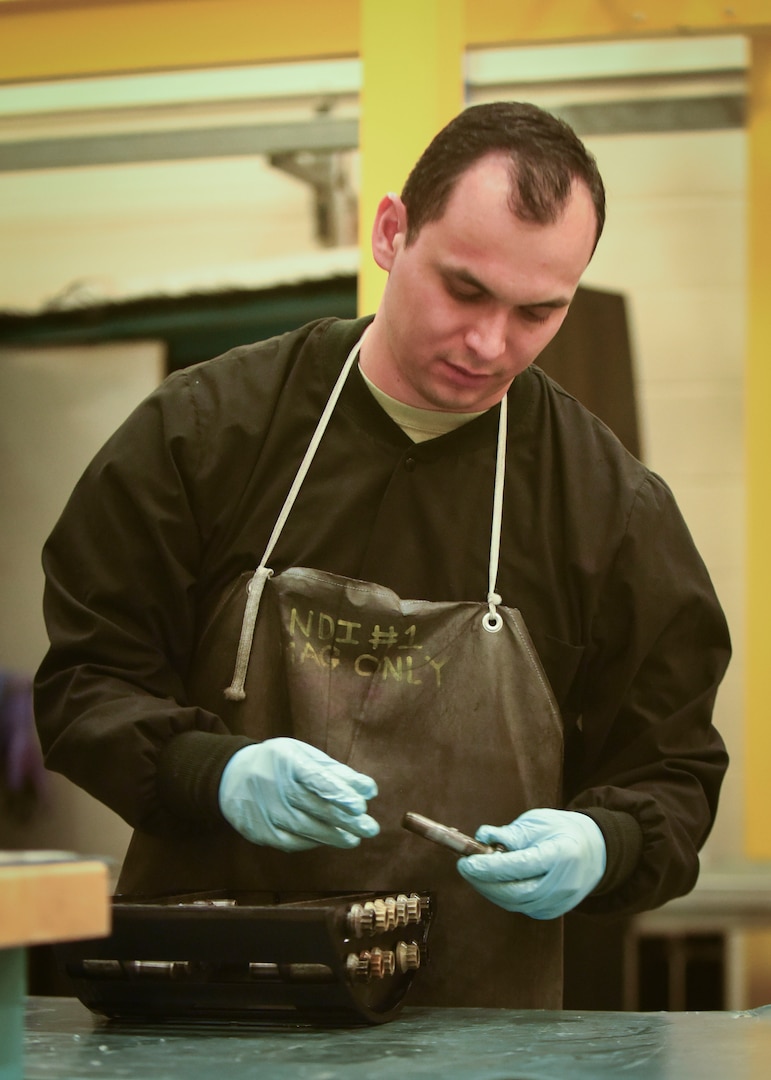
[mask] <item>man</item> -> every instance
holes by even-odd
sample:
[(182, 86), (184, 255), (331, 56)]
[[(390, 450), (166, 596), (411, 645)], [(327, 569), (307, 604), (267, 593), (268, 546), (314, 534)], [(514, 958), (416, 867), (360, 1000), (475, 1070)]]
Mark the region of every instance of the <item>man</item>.
[[(469, 108), (437, 135), (414, 169), (401, 196), (387, 195), (378, 207), (371, 246), (388, 279), (375, 320), (325, 320), (172, 376), (135, 412), (87, 469), (46, 547), (46, 611), (52, 644), (37, 679), (37, 714), (47, 762), (112, 807), (136, 828), (118, 888), (133, 897), (212, 889), (432, 889), (438, 898), (430, 964), (415, 985), (413, 1001), (453, 1005), (559, 1007), (561, 988), (561, 916), (568, 911), (627, 913), (656, 905), (694, 886), (700, 848), (711, 827), (727, 757), (710, 715), (729, 654), (728, 630), (708, 577), (666, 485), (627, 453), (605, 427), (532, 365), (561, 324), (603, 228), (605, 193), (595, 163), (570, 128), (532, 106), (502, 103)], [(507, 850), (458, 860), (399, 828), (404, 810), (421, 812)]]

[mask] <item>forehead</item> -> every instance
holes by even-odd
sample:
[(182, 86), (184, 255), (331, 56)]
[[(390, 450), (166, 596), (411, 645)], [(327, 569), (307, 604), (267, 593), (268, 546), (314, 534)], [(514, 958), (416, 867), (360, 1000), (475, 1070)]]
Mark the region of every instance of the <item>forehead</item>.
[(493, 153), (485, 156), (473, 163), (459, 175), (448, 197), (442, 217), (458, 213), (483, 201), (487, 207), (493, 206), (513, 213), (514, 209), (512, 164), (508, 156), (502, 153)]
[(535, 294), (572, 295), (593, 251), (596, 228), (596, 214), (589, 190), (583, 182), (577, 182), (556, 220), (545, 224), (521, 219), (512, 209), (511, 177), (508, 159), (503, 155), (491, 155), (476, 163), (460, 177), (449, 199), (442, 217), (423, 226), (415, 243), (425, 258), (440, 268), (465, 268), (497, 294), (522, 297), (524, 289)]
[[(447, 198), (444, 210), (439, 220), (446, 216), (472, 212), (476, 209), (480, 212), (506, 211), (517, 220), (536, 226), (551, 224), (547, 210), (540, 221), (527, 212), (520, 213), (521, 200), (517, 184), (516, 164), (505, 152), (492, 152), (477, 160), (459, 175)], [(556, 197), (553, 203), (555, 223), (562, 217), (568, 204), (578, 190), (588, 195), (592, 208), (592, 217), (595, 230), (598, 224), (596, 208), (588, 185), (583, 179), (577, 177), (573, 180), (571, 192), (562, 204)], [(547, 206), (549, 206), (548, 184), (544, 193)], [(537, 180), (532, 185), (537, 189)]]

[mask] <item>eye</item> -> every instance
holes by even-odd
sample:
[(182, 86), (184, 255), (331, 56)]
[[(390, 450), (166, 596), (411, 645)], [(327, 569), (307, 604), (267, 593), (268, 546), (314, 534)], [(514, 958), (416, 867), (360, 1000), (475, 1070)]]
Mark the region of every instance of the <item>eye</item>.
[(521, 316), (525, 321), (537, 324), (546, 323), (553, 314), (555, 309), (551, 308), (534, 308), (524, 307), (520, 309)]
[(468, 303), (478, 302), (484, 295), (477, 290), (472, 289), (467, 286), (461, 286), (450, 284), (447, 285), (448, 293), (455, 299), (461, 302)]
[(462, 279), (458, 279), (449, 277), (444, 277), (444, 286), (448, 294), (454, 299), (463, 303), (473, 303), (479, 301), (487, 296), (485, 292), (473, 284)]

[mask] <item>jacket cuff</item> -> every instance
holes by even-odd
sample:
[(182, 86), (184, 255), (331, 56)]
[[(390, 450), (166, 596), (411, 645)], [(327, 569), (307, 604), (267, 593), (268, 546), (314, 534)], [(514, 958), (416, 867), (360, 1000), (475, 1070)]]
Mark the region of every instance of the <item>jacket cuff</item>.
[(255, 741), (244, 736), (192, 730), (174, 736), (161, 751), (157, 765), (157, 784), (159, 797), (167, 810), (177, 818), (213, 825), (223, 821), (218, 800), (220, 780), (226, 764), (237, 751)]
[(593, 819), (603, 834), (606, 846), (606, 868), (603, 877), (590, 895), (595, 896), (611, 892), (624, 883), (634, 872), (642, 856), (644, 841), (642, 828), (634, 816), (625, 812), (613, 810), (603, 807), (588, 807), (575, 810)]

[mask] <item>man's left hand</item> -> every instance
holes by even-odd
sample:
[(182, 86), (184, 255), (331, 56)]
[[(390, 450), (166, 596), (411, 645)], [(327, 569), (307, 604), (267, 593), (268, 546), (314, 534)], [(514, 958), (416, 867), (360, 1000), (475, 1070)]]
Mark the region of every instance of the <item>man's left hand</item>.
[(505, 910), (520, 912), (538, 920), (557, 918), (577, 906), (599, 883), (605, 873), (606, 849), (603, 834), (593, 819), (583, 813), (543, 808), (527, 811), (509, 825), (497, 827), (484, 825), (477, 830), (476, 839), (485, 843), (502, 845), (507, 851), (463, 857), (457, 863), (459, 873), (485, 897)]

